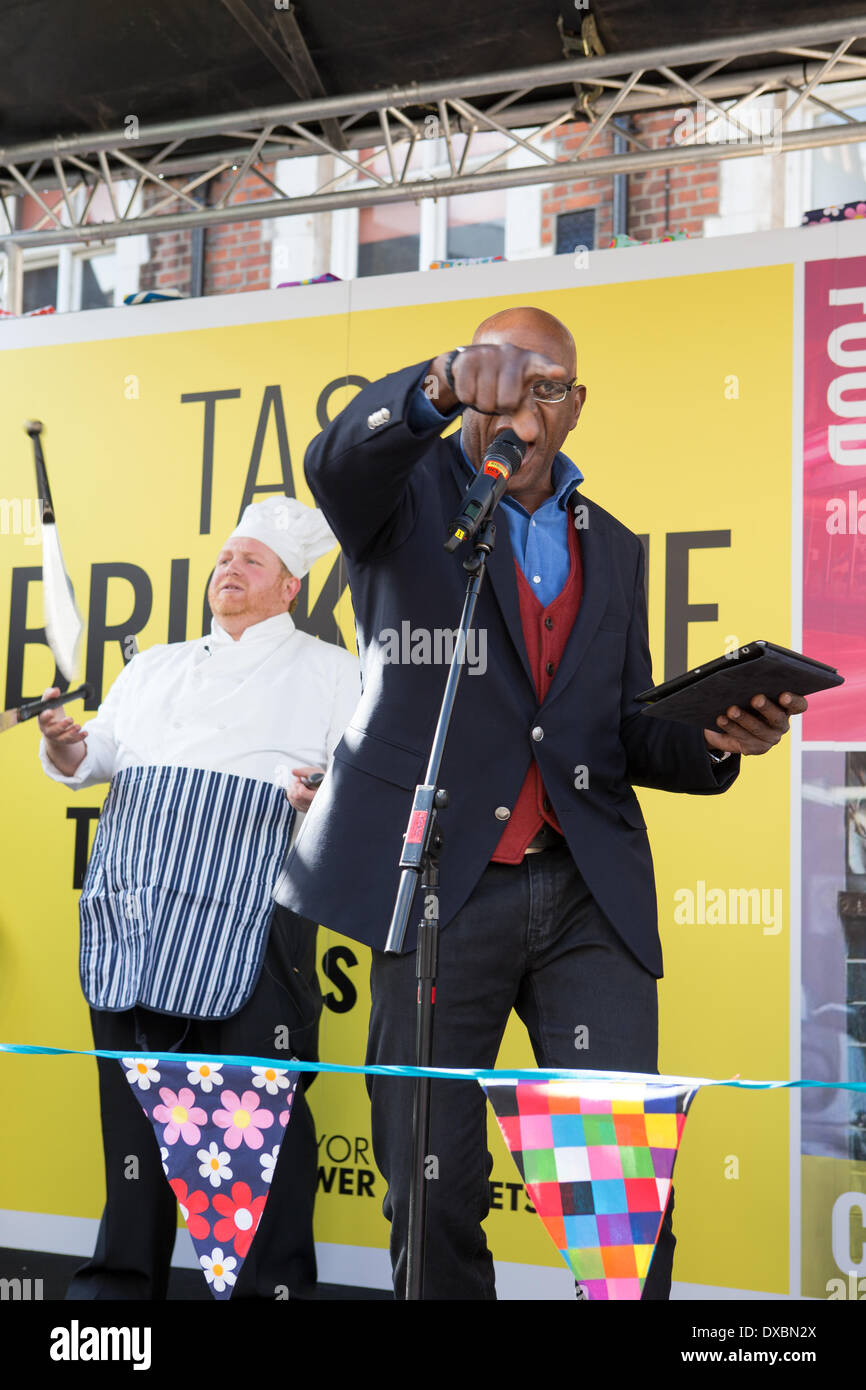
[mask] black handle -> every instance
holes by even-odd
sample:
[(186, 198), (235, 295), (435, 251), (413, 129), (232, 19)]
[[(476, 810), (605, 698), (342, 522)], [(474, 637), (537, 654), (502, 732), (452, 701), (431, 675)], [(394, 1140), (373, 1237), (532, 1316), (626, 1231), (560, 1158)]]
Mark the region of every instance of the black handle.
[(41, 443), (41, 422), (35, 421), (27, 421), (24, 427), (30, 438), (33, 445), (38, 495), (43, 504), (42, 517), (43, 522), (54, 523), (55, 519), (53, 505)]
[(33, 718), (50, 709), (61, 706), (69, 701), (82, 698), (86, 700), (92, 696), (93, 690), (89, 684), (85, 683), (76, 689), (54, 697), (29, 701), (21, 705), (18, 710), (19, 722)]

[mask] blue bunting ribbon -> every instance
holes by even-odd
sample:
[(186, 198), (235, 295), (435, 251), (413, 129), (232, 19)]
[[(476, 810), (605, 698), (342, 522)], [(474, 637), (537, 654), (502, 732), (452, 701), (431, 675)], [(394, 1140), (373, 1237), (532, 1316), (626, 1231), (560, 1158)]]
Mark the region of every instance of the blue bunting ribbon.
[[(830, 1082), (805, 1079), (775, 1080), (718, 1079), (613, 1071), (595, 1071), (583, 1069), (491, 1069), (421, 1068), (410, 1065), (355, 1065), (303, 1061), (287, 1057), (285, 1063), (292, 1071), (391, 1076), (413, 1078), (425, 1076), (442, 1079), (473, 1080), (488, 1084), (515, 1082), (538, 1082), (551, 1080), (600, 1081), (627, 1084), (639, 1083), (666, 1087), (675, 1086), (694, 1088), (709, 1086), (754, 1090), (798, 1089), (813, 1088), (853, 1091), (866, 1094), (866, 1082)], [(179, 1058), (212, 1064), (273, 1067), (275, 1058), (208, 1054), (191, 1051), (147, 1052), (73, 1049), (32, 1044), (0, 1044), (0, 1052), (19, 1055), (72, 1056), (98, 1057), (117, 1060), (170, 1060)]]

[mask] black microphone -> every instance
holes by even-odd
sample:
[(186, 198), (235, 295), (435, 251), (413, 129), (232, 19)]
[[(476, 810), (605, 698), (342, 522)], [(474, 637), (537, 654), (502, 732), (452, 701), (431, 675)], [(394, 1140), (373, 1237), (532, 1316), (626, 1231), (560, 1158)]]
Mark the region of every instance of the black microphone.
[(473, 537), (482, 523), (494, 510), (506, 489), (510, 478), (521, 466), (529, 444), (519, 438), (513, 430), (507, 429), (497, 434), (484, 453), (480, 469), (464, 497), (460, 512), (450, 525), (448, 537), (444, 543), (445, 551), (452, 552), (465, 540)]

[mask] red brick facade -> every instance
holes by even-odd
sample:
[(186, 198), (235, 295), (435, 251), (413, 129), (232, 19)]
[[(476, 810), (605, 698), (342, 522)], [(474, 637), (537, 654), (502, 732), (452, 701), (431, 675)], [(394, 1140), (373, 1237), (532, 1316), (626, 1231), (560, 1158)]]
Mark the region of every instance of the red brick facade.
[[(263, 240), (263, 223), (258, 219), (209, 227), (205, 235), (204, 294), (209, 295), (266, 289), (270, 287), (270, 243)], [(268, 195), (267, 187), (255, 175), (247, 175), (232, 196), (232, 203), (259, 200)], [(235, 174), (228, 170), (223, 176), (209, 185), (211, 204), (217, 202)], [(274, 165), (264, 165), (262, 170), (268, 178), (275, 179)]]
[[(719, 164), (713, 160), (650, 170), (628, 174), (627, 235), (639, 240), (648, 240), (670, 231), (686, 231), (692, 235), (702, 235), (704, 217), (719, 213)], [(613, 235), (613, 180), (609, 176), (547, 186), (542, 193), (542, 245), (556, 245), (556, 215), (582, 209), (596, 208), (595, 245), (597, 249), (607, 247)], [(652, 148), (674, 146), (673, 128), (679, 124), (671, 110), (634, 117), (634, 126), (637, 137)], [(572, 158), (587, 133), (585, 124), (562, 128), (557, 141), (558, 153), (565, 158)], [(592, 147), (594, 157), (613, 154), (613, 134), (607, 127)]]
[[(263, 239), (263, 224), (259, 219), (208, 226), (204, 233), (204, 256), (203, 293), (209, 295), (267, 289), (270, 285), (270, 244)], [(186, 295), (192, 293), (193, 245), (194, 234), (190, 229), (149, 235), (150, 259), (140, 270), (140, 287), (143, 291), (176, 288)], [(247, 174), (232, 196), (232, 203), (261, 199), (266, 187), (256, 176)], [(208, 185), (208, 206), (216, 204), (235, 175), (235, 171), (228, 171)], [(155, 188), (148, 201), (155, 204), (163, 195)], [(274, 167), (264, 166), (264, 173), (273, 179)]]
[(178, 230), (149, 236), (150, 260), (141, 266), (139, 276), (139, 288), (143, 291), (176, 288), (186, 295), (191, 291), (191, 232)]
[[(693, 235), (702, 235), (704, 217), (718, 213), (719, 165), (713, 161), (634, 173), (628, 175), (627, 234), (639, 240), (648, 240), (670, 231), (684, 230)], [(204, 234), (203, 294), (209, 295), (265, 289), (270, 285), (270, 244), (263, 239), (264, 224), (257, 220), (208, 227)], [(555, 246), (557, 215), (582, 209), (596, 208), (595, 248), (606, 248), (613, 235), (613, 178), (607, 176), (545, 186), (542, 191), (541, 246)], [(192, 232), (186, 230), (150, 235), (150, 259), (141, 269), (140, 287), (144, 290), (176, 287), (186, 294), (192, 293)], [(655, 149), (674, 145), (673, 130), (678, 123), (673, 110), (635, 116), (634, 127), (638, 138)], [(557, 154), (563, 158), (573, 158), (586, 135), (586, 125), (563, 126), (556, 139)], [(255, 175), (246, 175), (232, 201), (261, 199), (265, 187)], [(236, 174), (230, 170), (208, 186), (208, 205), (214, 206)], [(592, 146), (592, 157), (613, 155), (613, 132), (607, 127)], [(163, 194), (154, 188), (149, 200), (156, 203)], [(263, 171), (274, 178), (273, 165)]]

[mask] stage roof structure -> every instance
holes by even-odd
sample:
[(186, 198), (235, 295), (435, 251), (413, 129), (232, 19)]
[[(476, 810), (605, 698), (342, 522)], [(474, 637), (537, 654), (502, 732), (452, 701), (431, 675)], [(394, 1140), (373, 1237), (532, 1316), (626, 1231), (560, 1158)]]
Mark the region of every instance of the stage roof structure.
[[(746, 8), (732, 0), (697, 8), (687, 0), (655, 6), (628, 0), (475, 0), (471, 4), (404, 0), (399, 8), (355, 0), (184, 0), (156, 0), (126, 9), (106, 0), (61, 4), (56, 0), (0, 0), (5, 95), (0, 100), (0, 240), (10, 257), (21, 247), (100, 243), (129, 235), (635, 172), (643, 169), (865, 140), (866, 127), (827, 99), (828, 84), (866, 79), (866, 8), (829, 2), (818, 11), (806, 1), (755, 0)], [(679, 143), (653, 149), (631, 126), (634, 113), (693, 106), (701, 112), (693, 132)], [(317, 154), (329, 156), (319, 188), (293, 197), (268, 174), (275, 161)], [(565, 157), (545, 146), (543, 136), (575, 121), (585, 128), (581, 145)], [(432, 175), (417, 159), (422, 142), (432, 135), (444, 141), (448, 165)], [(41, 215), (24, 228), (15, 212), (26, 194), (35, 199)], [(479, 134), (497, 132), (502, 148), (478, 162)], [(811, 104), (832, 121), (804, 128), (803, 114)], [(615, 130), (617, 153), (600, 155), (598, 136)], [(771, 125), (754, 101), (774, 94)], [(240, 188), (251, 174), (262, 191), (259, 199)]]

